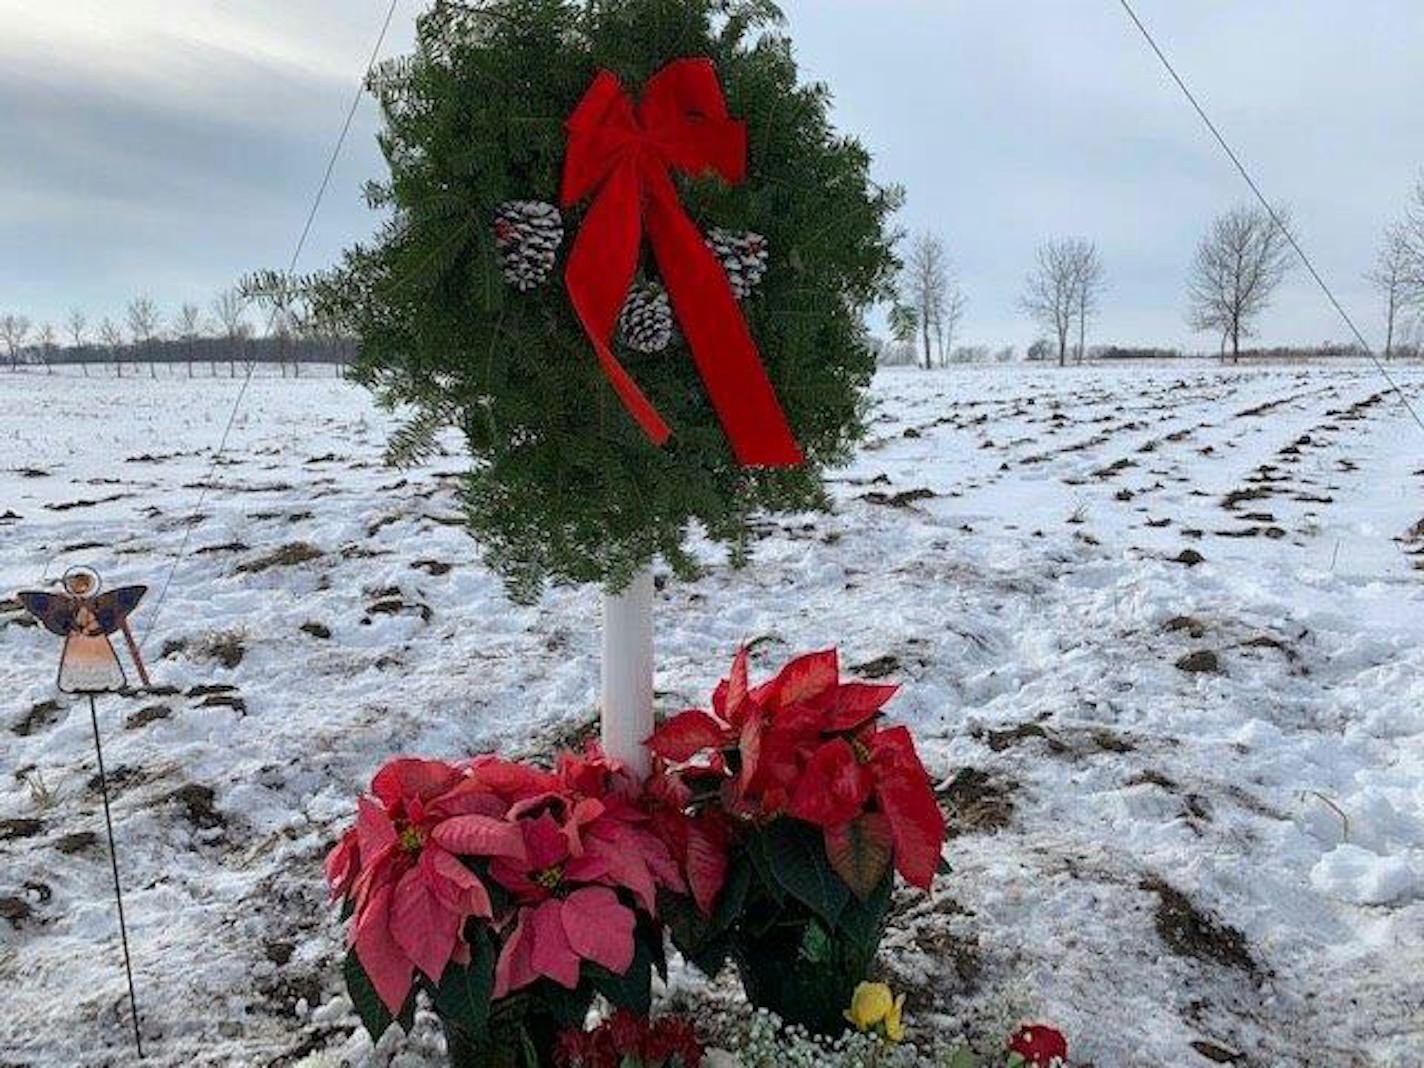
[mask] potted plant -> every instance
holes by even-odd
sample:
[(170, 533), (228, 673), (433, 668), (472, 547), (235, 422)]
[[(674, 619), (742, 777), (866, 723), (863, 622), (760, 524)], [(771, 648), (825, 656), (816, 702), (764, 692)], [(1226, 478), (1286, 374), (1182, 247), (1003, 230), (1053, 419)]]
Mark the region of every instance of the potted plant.
[[(751, 1003), (823, 1034), (844, 1028), (843, 1010), (868, 972), (883, 934), (896, 872), (910, 885), (927, 890), (940, 866), (946, 825), (908, 729), (881, 724), (882, 711), (899, 687), (841, 680), (835, 650), (799, 657), (756, 689), (749, 686), (747, 654), (743, 649), (712, 697), (711, 709), (686, 711), (665, 722), (648, 741), (657, 766), (649, 791), (660, 805), (653, 815), (694, 892), (690, 898), (665, 895), (665, 915), (677, 947), (709, 975), (734, 960)], [(723, 884), (716, 895), (696, 894), (698, 884), (713, 885), (720, 871)]]
[(648, 1012), (652, 969), (665, 970), (662, 929), (656, 917), (658, 892), (683, 893), (686, 885), (665, 844), (653, 833), (642, 790), (633, 778), (594, 749), (584, 756), (562, 755), (553, 771), (485, 756), (461, 763), (395, 759), (374, 776), (370, 794), (359, 799), (357, 821), (328, 857), (326, 875), (350, 925), (345, 975), (354, 1006), (374, 1039), (397, 1021), (409, 1029), (418, 993), (425, 992), (444, 1026), (452, 1065), (458, 1068), (540, 1068), (551, 1063), (556, 1036), (565, 1028), (582, 1025), (595, 993), (634, 1012)]

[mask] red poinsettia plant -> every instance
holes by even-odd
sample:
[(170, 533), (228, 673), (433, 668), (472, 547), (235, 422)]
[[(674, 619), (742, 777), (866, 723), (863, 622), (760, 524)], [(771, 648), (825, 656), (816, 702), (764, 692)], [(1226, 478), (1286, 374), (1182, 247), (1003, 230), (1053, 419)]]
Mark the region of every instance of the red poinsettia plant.
[(653, 818), (683, 872), (697, 907), (670, 898), (663, 910), (675, 943), (687, 958), (711, 975), (731, 956), (736, 961), (750, 999), (786, 1019), (822, 1032), (840, 1030), (851, 991), (866, 976), (884, 930), (895, 870), (912, 886), (928, 889), (940, 866), (946, 826), (931, 783), (907, 728), (883, 724), (883, 710), (899, 687), (842, 679), (835, 649), (796, 658), (766, 683), (750, 685), (747, 650), (741, 650), (706, 708), (671, 716), (647, 741), (656, 763), (648, 792), (656, 801)]
[(593, 748), (583, 756), (563, 755), (551, 771), (488, 756), (458, 763), (398, 758), (382, 768), (358, 806), (357, 822), (330, 854), (325, 870), (334, 896), (343, 899), (350, 919), (347, 977), (355, 1005), (375, 1037), (395, 1019), (409, 1019), (416, 990), (426, 989), (442, 1019), (472, 1045), (489, 1040), (501, 1006), (519, 995), (522, 1012), (534, 1005), (565, 1023), (580, 1020), (595, 990), (625, 1006), (647, 1012), (651, 967), (662, 966), (661, 930), (655, 922), (658, 892), (683, 893), (687, 886), (667, 847), (654, 831), (650, 805), (636, 780)]
[(704, 1050), (690, 1021), (678, 1016), (664, 1016), (655, 1021), (626, 1010), (619, 1010), (592, 1031), (568, 1030), (561, 1035), (554, 1049), (555, 1068), (700, 1068)]
[(882, 725), (882, 709), (898, 693), (899, 686), (841, 680), (836, 649), (815, 653), (792, 660), (775, 677), (755, 688), (749, 687), (747, 650), (737, 653), (730, 676), (717, 686), (710, 711), (690, 710), (670, 718), (647, 742), (659, 762), (664, 780), (656, 789), (662, 796), (693, 798), (711, 783), (717, 787), (720, 807), (733, 818), (759, 823), (787, 815), (821, 829), (832, 868), (859, 897), (868, 897), (892, 863), (909, 884), (928, 889), (939, 866), (946, 827), (929, 779), (907, 727)]

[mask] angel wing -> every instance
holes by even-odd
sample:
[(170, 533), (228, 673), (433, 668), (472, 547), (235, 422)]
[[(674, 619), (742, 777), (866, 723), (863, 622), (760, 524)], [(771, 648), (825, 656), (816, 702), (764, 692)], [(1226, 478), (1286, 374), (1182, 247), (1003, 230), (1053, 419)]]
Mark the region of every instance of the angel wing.
[(34, 591), (25, 591), (17, 594), (18, 599), (28, 612), (40, 621), (47, 630), (56, 635), (67, 636), (74, 631), (79, 602), (69, 594)]
[(116, 632), (137, 606), (147, 591), (146, 586), (131, 586), (120, 588), (100, 594), (92, 599), (88, 606), (93, 613), (101, 633), (107, 635)]

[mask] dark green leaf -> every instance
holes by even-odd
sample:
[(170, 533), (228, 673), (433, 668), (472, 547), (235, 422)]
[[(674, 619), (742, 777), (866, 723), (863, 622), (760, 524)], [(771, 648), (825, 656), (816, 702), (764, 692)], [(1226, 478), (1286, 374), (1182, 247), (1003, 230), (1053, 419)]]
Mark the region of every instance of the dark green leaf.
[(651, 980), (653, 964), (653, 955), (645, 940), (638, 937), (635, 941), (635, 953), (631, 965), (623, 975), (618, 975), (602, 967), (585, 963), (582, 970), (595, 989), (617, 1007), (627, 1009), (641, 1015), (647, 1015), (651, 1009)]
[(750, 834), (745, 843), (745, 853), (760, 889), (767, 893), (778, 902), (784, 900), (785, 891), (777, 877), (770, 857), (767, 832), (762, 830)]
[(576, 990), (569, 990), (550, 980), (543, 980), (537, 986), (537, 995), (552, 1017), (563, 1027), (583, 1028), (594, 992), (588, 984), (582, 983)]
[(835, 926), (840, 915), (852, 895), (843, 880), (832, 869), (826, 856), (822, 831), (797, 819), (782, 818), (769, 825), (766, 834), (766, 850), (775, 878), (790, 895), (817, 914), (830, 926)]
[(749, 862), (741, 861), (734, 865), (725, 883), (717, 902), (712, 920), (712, 929), (720, 933), (731, 930), (740, 918), (745, 908), (753, 875)]
[[(362, 1023), (374, 1042), (380, 1038), (395, 1020), (381, 1000), (357, 956), (355, 949), (350, 949), (342, 966), (349, 996)], [(406, 1002), (413, 1016), (414, 998), (413, 994)], [(406, 1014), (403, 1007), (402, 1018)]]
[(488, 1040), (490, 1004), (494, 979), (494, 952), (487, 935), (481, 930), (471, 943), (471, 962), (467, 967), (452, 963), (447, 968), (434, 998), (435, 1008), (438, 1014), (455, 1025), (476, 1045)]
[(871, 961), (883, 936), (891, 900), (894, 878), (893, 872), (887, 872), (869, 898), (864, 901), (852, 898), (840, 916), (837, 931), (846, 944), (850, 955), (856, 960)]

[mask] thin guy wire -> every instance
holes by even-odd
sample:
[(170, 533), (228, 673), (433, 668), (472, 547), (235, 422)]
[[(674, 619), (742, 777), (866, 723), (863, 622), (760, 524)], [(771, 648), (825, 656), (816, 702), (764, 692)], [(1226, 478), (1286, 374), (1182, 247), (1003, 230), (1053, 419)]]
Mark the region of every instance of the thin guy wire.
[(110, 806), (107, 778), (103, 759), (101, 737), (98, 721), (95, 695), (91, 693), (89, 699), (91, 718), (103, 804), (111, 865), (131, 1011), (134, 1038), (139, 1059), (144, 1059), (135, 989), (114, 834)]
[(1418, 426), (1424, 432), (1424, 422), (1408, 397), (1375, 353), (1288, 227), (1284, 225), (1250, 173), (1157, 43), (1128, 0), (1118, 1), (1215, 139), (1274, 223), (1282, 232), (1310, 274), (1372, 362)]
[[(323, 177), (294, 250), (286, 274), (292, 275), (308, 240), (322, 202), (329, 188), (335, 168), (351, 129), (368, 81), (391, 27), (399, 0), (391, 0), (383, 24), (347, 113), (339, 135), (328, 160)], [(201, 487), (199, 497), (185, 526), (180, 546), (161, 588), (140, 646), (141, 651), (154, 633), (176, 571), (185, 558), (194, 527), (212, 486), (218, 465), (224, 453), (237, 416), (258, 365), (254, 362), (250, 363)], [(266, 327), (269, 334), (279, 311), (275, 304)]]

